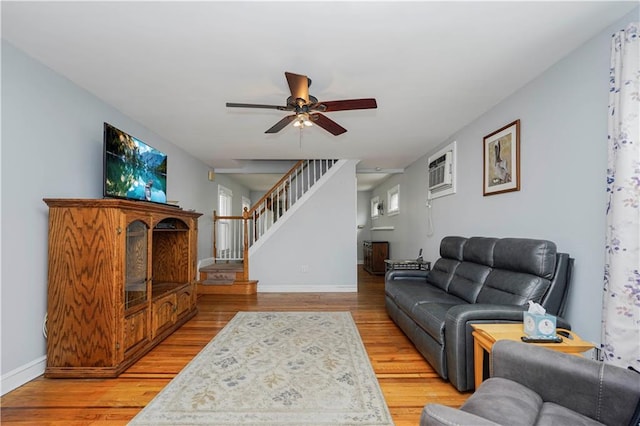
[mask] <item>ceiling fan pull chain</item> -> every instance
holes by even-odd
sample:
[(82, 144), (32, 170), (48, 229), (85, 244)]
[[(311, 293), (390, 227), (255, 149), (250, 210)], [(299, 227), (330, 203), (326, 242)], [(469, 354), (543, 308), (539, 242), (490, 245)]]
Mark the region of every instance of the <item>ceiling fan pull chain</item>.
[(300, 126), (299, 129), (299, 149), (302, 150), (302, 140), (303, 130), (303, 126)]

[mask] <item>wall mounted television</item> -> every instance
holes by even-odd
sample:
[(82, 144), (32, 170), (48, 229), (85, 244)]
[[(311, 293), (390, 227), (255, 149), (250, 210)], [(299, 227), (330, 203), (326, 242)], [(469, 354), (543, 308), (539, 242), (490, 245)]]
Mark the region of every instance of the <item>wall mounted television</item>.
[(105, 122), (104, 127), (104, 176), (103, 196), (110, 198), (119, 198), (148, 201), (166, 204), (167, 200), (166, 192), (167, 176), (167, 155), (136, 138), (124, 132)]

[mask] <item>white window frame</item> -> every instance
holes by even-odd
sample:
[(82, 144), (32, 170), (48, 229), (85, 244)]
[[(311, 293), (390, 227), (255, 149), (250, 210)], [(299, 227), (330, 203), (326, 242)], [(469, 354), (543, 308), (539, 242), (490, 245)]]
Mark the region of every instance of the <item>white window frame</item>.
[[(398, 184), (387, 191), (387, 215), (391, 216), (399, 214), (400, 210), (400, 188), (399, 184)], [(395, 195), (397, 203), (391, 203)]]
[(218, 185), (218, 216), (232, 216), (233, 195), (233, 191), (221, 185)]
[(379, 212), (378, 208), (380, 201), (379, 197), (378, 196), (371, 198), (371, 218), (376, 220), (379, 216)]
[[(232, 216), (233, 196), (233, 192), (229, 189), (221, 185), (218, 185), (218, 216)], [(222, 219), (218, 221), (218, 234), (217, 248), (218, 252), (229, 249), (231, 245), (230, 242), (231, 237), (230, 226), (231, 225), (229, 220)]]

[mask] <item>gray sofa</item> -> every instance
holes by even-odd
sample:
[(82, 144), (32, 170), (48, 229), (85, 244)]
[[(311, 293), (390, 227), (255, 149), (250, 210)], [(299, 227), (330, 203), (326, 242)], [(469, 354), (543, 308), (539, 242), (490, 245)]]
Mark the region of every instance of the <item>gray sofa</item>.
[(405, 270), (390, 270), (385, 275), (385, 299), (387, 313), (409, 338), (420, 352), (442, 378), (447, 379), (460, 391), (466, 391), (474, 388), (472, 323), (520, 322), (530, 300), (541, 304), (549, 314), (558, 316), (558, 327), (571, 328), (562, 318), (573, 261), (567, 253), (558, 253), (552, 241), (520, 238), (499, 238), (449, 236), (442, 239), (440, 246), (440, 257), (429, 271)]
[(420, 426), (503, 425), (507, 426), (580, 425), (638, 426), (640, 413), (640, 375), (636, 372), (582, 357), (556, 352), (539, 346), (506, 340), (500, 340), (493, 345), (491, 361), (491, 378), (483, 382), (472, 396), (458, 409), (438, 404), (428, 404), (423, 408)]

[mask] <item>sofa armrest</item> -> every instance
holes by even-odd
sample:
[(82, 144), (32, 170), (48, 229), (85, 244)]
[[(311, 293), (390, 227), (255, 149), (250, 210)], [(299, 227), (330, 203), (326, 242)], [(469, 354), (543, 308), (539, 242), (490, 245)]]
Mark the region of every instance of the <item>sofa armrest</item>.
[[(446, 321), (446, 330), (451, 331), (451, 327), (458, 329), (458, 331), (464, 331), (459, 329), (470, 322), (523, 322), (523, 313), (527, 310), (528, 306), (489, 304), (464, 304), (454, 306), (447, 312)], [(557, 328), (563, 328), (571, 331), (571, 325), (563, 317), (556, 317), (557, 321)]]
[[(475, 322), (499, 323), (504, 322), (523, 322), (523, 313), (528, 306), (489, 304), (463, 304), (453, 306), (447, 313), (445, 321), (445, 340), (447, 367), (449, 379), (459, 391), (471, 390), (474, 386), (473, 373), (473, 341), (471, 324)], [(571, 329), (570, 324), (558, 316), (557, 321), (557, 328)]]
[(510, 322), (523, 320), (523, 313), (528, 308), (525, 306), (511, 305), (471, 303), (471, 304), (454, 305), (447, 313), (446, 318), (446, 329), (448, 332), (463, 326), (470, 322), (476, 321), (479, 322), (491, 322), (493, 319), (496, 322)]
[(420, 426), (458, 426), (463, 425), (486, 426), (498, 426), (498, 424), (473, 414), (446, 406), (438, 404), (427, 404), (423, 409), (420, 420)]
[(563, 353), (530, 344), (514, 341), (501, 340), (495, 343), (492, 350), (492, 376), (501, 377), (515, 381), (527, 387), (540, 395), (545, 402), (552, 402), (606, 424), (628, 424), (634, 413), (634, 409), (640, 397), (640, 378), (637, 373), (609, 364), (578, 356)]
[(385, 275), (385, 281), (406, 280), (422, 281), (425, 282), (430, 271), (420, 270), (388, 270)]
[(460, 391), (466, 391), (474, 388), (473, 353), (473, 341), (471, 324), (475, 322), (518, 322), (523, 320), (523, 313), (527, 307), (512, 305), (484, 304), (465, 304), (452, 306), (445, 316), (445, 335), (446, 361), (449, 381)]

